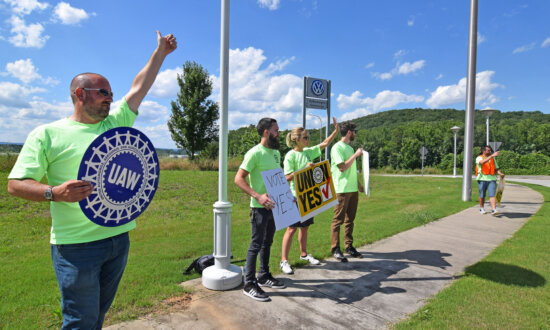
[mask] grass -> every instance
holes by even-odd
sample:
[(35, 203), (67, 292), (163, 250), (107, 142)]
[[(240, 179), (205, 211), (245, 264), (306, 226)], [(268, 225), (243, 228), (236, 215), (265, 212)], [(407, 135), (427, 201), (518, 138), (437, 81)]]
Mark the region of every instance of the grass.
[[(182, 296), (187, 292), (179, 284), (186, 280), (198, 277), (197, 273), (183, 276), (182, 271), (197, 257), (213, 252), (213, 216), (212, 205), (217, 199), (217, 172), (201, 171), (162, 171), (158, 190), (152, 203), (137, 221), (137, 228), (130, 232), (131, 246), (128, 264), (115, 301), (107, 316), (106, 325), (140, 317), (148, 313), (167, 308), (163, 301), (171, 297)], [(49, 246), (50, 219), (47, 203), (30, 202), (9, 196), (5, 190), (8, 172), (4, 171), (0, 173), (0, 251), (0, 328), (38, 328), (59, 327), (61, 319), (59, 308), (60, 297), (50, 257)], [(371, 198), (361, 194), (354, 233), (356, 246), (360, 246), (443, 217), (474, 205), (474, 202), (461, 202), (461, 179), (418, 177), (393, 177), (371, 176)], [(232, 222), (232, 251), (236, 261), (245, 258), (250, 238), (248, 198), (231, 182), (235, 172), (229, 172), (228, 199), (233, 203)], [(333, 212), (327, 211), (315, 218), (315, 224), (309, 229), (308, 251), (318, 258), (330, 257), (330, 223)], [(280, 230), (275, 236), (270, 265), (274, 273), (280, 272), (278, 265), (281, 253), (281, 241), (284, 230)], [(295, 266), (304, 264), (299, 258), (298, 244), (295, 238), (290, 253), (290, 262)]]
[(527, 186), (541, 193), (545, 201), (541, 209), (511, 238), (505, 241), (488, 256), (479, 262), (467, 268), (463, 277), (431, 299), (428, 304), (414, 314), (407, 320), (396, 325), (396, 329), (430, 329), (434, 328), (443, 329), (449, 328), (458, 329), (550, 329), (550, 256), (550, 188), (534, 185)]

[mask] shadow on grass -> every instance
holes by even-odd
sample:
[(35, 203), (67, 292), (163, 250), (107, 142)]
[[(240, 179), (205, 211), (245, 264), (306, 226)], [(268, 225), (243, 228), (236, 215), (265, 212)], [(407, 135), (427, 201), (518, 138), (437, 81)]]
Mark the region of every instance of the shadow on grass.
[(546, 284), (546, 279), (537, 273), (521, 267), (494, 262), (481, 262), (469, 267), (465, 271), (466, 275), (473, 275), (495, 282), (507, 285), (513, 285), (527, 287), (539, 287)]

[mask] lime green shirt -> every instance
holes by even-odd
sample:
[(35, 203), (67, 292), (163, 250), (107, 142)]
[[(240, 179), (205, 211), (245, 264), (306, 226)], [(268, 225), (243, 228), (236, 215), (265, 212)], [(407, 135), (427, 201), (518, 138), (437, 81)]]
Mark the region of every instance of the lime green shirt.
[(500, 168), (499, 167), (496, 158), (493, 158), (495, 163), (495, 175), (486, 175), (482, 173), (481, 169), (482, 165), (479, 163), (484, 159), (481, 155), (476, 158), (477, 174), (478, 172), (478, 174), (476, 178), (477, 181), (496, 181), (497, 179), (496, 170)]
[[(284, 174), (287, 175), (302, 169), (305, 168), (308, 163), (313, 163), (313, 160), (321, 155), (321, 150), (319, 145), (309, 148), (304, 148), (302, 152), (291, 150), (285, 155), (284, 164)], [(294, 179), (290, 183), (290, 188), (295, 198), (297, 196), (295, 186)]]
[(349, 145), (339, 140), (331, 149), (331, 170), (335, 187), (336, 193), (358, 192), (358, 187), (356, 161), (354, 160), (350, 168), (343, 172), (339, 171), (338, 165), (343, 163), (353, 156), (354, 152), (353, 148)]
[[(113, 128), (123, 126), (131, 127), (137, 115), (129, 109), (127, 102), (123, 100), (119, 108), (112, 110), (106, 119), (96, 124), (85, 124), (66, 118), (35, 128), (29, 135), (8, 178), (13, 179), (32, 179), (40, 182), (45, 174), (49, 185), (56, 186), (70, 180), (76, 180), (81, 160), (88, 147), (97, 136)], [(54, 201), (49, 203), (52, 220), (50, 244), (70, 244), (90, 242), (118, 235), (136, 227), (135, 221), (116, 227), (106, 227), (98, 225), (88, 219), (81, 210), (78, 202), (71, 203)]]
[[(246, 154), (240, 168), (248, 172), (250, 185), (253, 190), (260, 194), (264, 194), (267, 192), (261, 173), (267, 170), (281, 168), (280, 163), (281, 158), (280, 153), (278, 150), (267, 148), (259, 144), (249, 150)], [(255, 198), (251, 197), (250, 207), (257, 208), (264, 208)]]

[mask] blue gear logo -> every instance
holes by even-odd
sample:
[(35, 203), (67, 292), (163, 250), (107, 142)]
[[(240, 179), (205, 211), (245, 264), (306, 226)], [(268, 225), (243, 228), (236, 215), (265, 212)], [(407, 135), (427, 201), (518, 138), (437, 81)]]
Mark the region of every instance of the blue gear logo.
[(128, 127), (119, 127), (107, 131), (96, 138), (85, 152), (79, 168), (78, 179), (90, 182), (94, 185), (94, 192), (85, 199), (79, 202), (82, 211), (93, 222), (102, 226), (113, 227), (125, 224), (135, 219), (146, 209), (153, 198), (158, 186), (160, 168), (156, 151), (150, 140), (143, 133), (136, 129)]
[(320, 96), (324, 93), (325, 89), (323, 82), (319, 80), (314, 80), (311, 85), (311, 90), (315, 95)]

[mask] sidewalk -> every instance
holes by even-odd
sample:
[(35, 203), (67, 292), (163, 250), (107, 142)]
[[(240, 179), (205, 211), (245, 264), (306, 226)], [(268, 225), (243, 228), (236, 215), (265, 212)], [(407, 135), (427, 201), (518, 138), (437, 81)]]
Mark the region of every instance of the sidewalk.
[(406, 317), (420, 308), (426, 300), (447, 286), (463, 272), (466, 267), (482, 259), (504, 240), (512, 236), (542, 205), (542, 196), (529, 188), (513, 184), (507, 184), (499, 216), (481, 215), (477, 206), (420, 227), (415, 228), (358, 249), (364, 255), (364, 259), (352, 259), (347, 263), (340, 263), (331, 258), (326, 260), (319, 266), (310, 266), (296, 269), (294, 275), (277, 275), (286, 282), (287, 288), (282, 290), (266, 289), (271, 298), (272, 302), (258, 302), (243, 295), (242, 286), (230, 291), (211, 291), (203, 287), (200, 279), (182, 283), (185, 287), (193, 287), (195, 291), (189, 308), (169, 315), (156, 316), (110, 326), (105, 329), (288, 329), (301, 328), (340, 329), (364, 329), (383, 328)]

